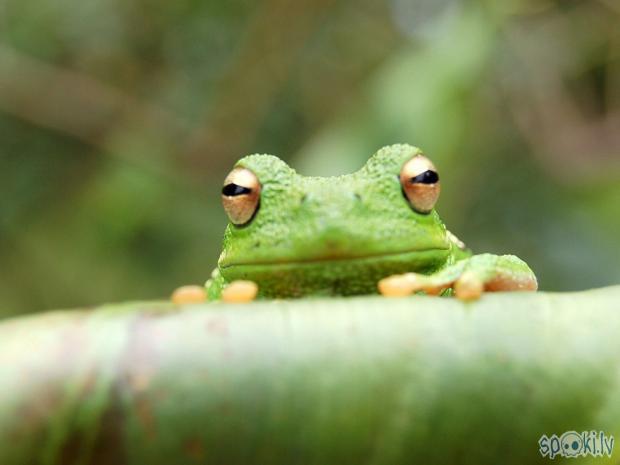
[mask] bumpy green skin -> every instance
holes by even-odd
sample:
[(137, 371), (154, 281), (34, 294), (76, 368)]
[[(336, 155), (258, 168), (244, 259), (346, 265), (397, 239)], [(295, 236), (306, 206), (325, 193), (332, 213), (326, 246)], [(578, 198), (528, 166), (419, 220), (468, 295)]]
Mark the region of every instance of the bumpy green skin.
[(298, 174), (279, 158), (269, 155), (252, 155), (242, 158), (235, 166), (250, 169), (261, 182), (260, 207), (252, 220), (244, 226), (228, 225), (224, 237), (223, 250), (216, 269), (206, 285), (209, 300), (219, 300), (223, 287), (235, 280), (251, 280), (258, 284), (260, 298), (298, 297), (312, 295), (352, 295), (377, 293), (377, 282), (390, 275), (415, 272), (440, 281), (457, 276), (469, 268), (490, 280), (500, 272), (518, 279), (531, 279), (534, 275), (526, 264), (514, 256), (499, 257), (490, 255), (472, 257), (470, 252), (459, 247), (456, 239), (450, 235), (435, 210), (427, 214), (421, 214), (412, 209), (402, 192), (399, 176), (403, 164), (422, 151), (410, 145), (401, 144), (385, 147), (372, 156), (363, 168), (352, 174), (335, 177), (306, 177)]

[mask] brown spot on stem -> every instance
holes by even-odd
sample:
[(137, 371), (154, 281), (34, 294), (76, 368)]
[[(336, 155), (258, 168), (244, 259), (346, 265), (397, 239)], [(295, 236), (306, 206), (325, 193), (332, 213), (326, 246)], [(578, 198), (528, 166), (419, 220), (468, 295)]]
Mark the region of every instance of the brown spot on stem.
[(220, 317), (211, 317), (207, 322), (206, 328), (208, 332), (220, 336), (224, 337), (228, 336), (228, 327), (224, 318)]

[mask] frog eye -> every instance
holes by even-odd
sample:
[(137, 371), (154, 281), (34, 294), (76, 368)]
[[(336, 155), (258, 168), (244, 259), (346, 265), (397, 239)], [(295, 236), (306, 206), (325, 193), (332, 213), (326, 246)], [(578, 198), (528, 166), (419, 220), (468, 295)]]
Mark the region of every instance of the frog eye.
[(261, 186), (258, 179), (254, 173), (245, 168), (239, 167), (233, 169), (225, 179), (222, 191), (222, 200), (223, 206), (231, 222), (236, 225), (243, 225), (247, 223), (252, 219), (259, 207), (260, 195)]
[(433, 208), (438, 199), (440, 191), (440, 187), (439, 176), (433, 163), (428, 159), (422, 155), (416, 155), (403, 165), (400, 175), (400, 180), (403, 192), (409, 203), (413, 209), (421, 213), (429, 213)]

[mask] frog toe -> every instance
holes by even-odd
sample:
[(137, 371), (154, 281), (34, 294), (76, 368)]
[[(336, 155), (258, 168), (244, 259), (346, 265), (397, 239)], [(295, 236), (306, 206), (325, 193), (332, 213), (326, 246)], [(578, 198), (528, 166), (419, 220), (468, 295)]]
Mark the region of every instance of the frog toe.
[(423, 286), (424, 276), (414, 273), (405, 273), (407, 274), (392, 275), (382, 279), (378, 282), (378, 290), (383, 296), (390, 297), (402, 297), (410, 295), (417, 291), (422, 290)]
[(414, 273), (405, 273), (407, 274), (395, 275), (387, 277), (379, 281), (378, 286), (379, 292), (383, 295), (389, 297), (398, 297), (407, 296), (420, 291), (424, 292), (429, 295), (439, 295), (449, 287), (449, 283), (442, 282), (425, 275)]
[(480, 298), (485, 289), (484, 281), (474, 272), (470, 271), (465, 271), (456, 281), (453, 286), (455, 296), (459, 299), (467, 301), (474, 300)]
[(235, 280), (224, 287), (221, 296), (223, 302), (230, 303), (247, 303), (256, 299), (258, 292), (258, 286), (254, 281), (240, 280)]

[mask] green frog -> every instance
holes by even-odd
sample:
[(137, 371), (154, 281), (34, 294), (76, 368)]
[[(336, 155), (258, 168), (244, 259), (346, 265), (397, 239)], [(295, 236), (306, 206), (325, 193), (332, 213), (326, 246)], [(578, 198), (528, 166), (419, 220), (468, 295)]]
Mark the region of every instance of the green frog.
[(441, 186), (439, 172), (420, 149), (405, 143), (383, 147), (370, 158), (364, 167), (352, 174), (333, 177), (308, 177), (300, 175), (279, 158), (269, 155), (250, 155), (239, 160), (224, 182), (222, 201), (230, 221), (226, 229), (222, 250), (217, 267), (206, 284), (207, 299), (221, 300), (227, 289), (240, 282), (253, 284), (255, 291), (249, 291), (250, 298), (293, 298), (309, 296), (344, 296), (382, 293), (387, 296), (402, 296), (415, 293), (455, 296), (462, 299), (476, 299), (485, 291), (537, 290), (537, 279), (526, 263), (512, 255), (472, 254), (459, 239), (448, 231), (435, 209)]

